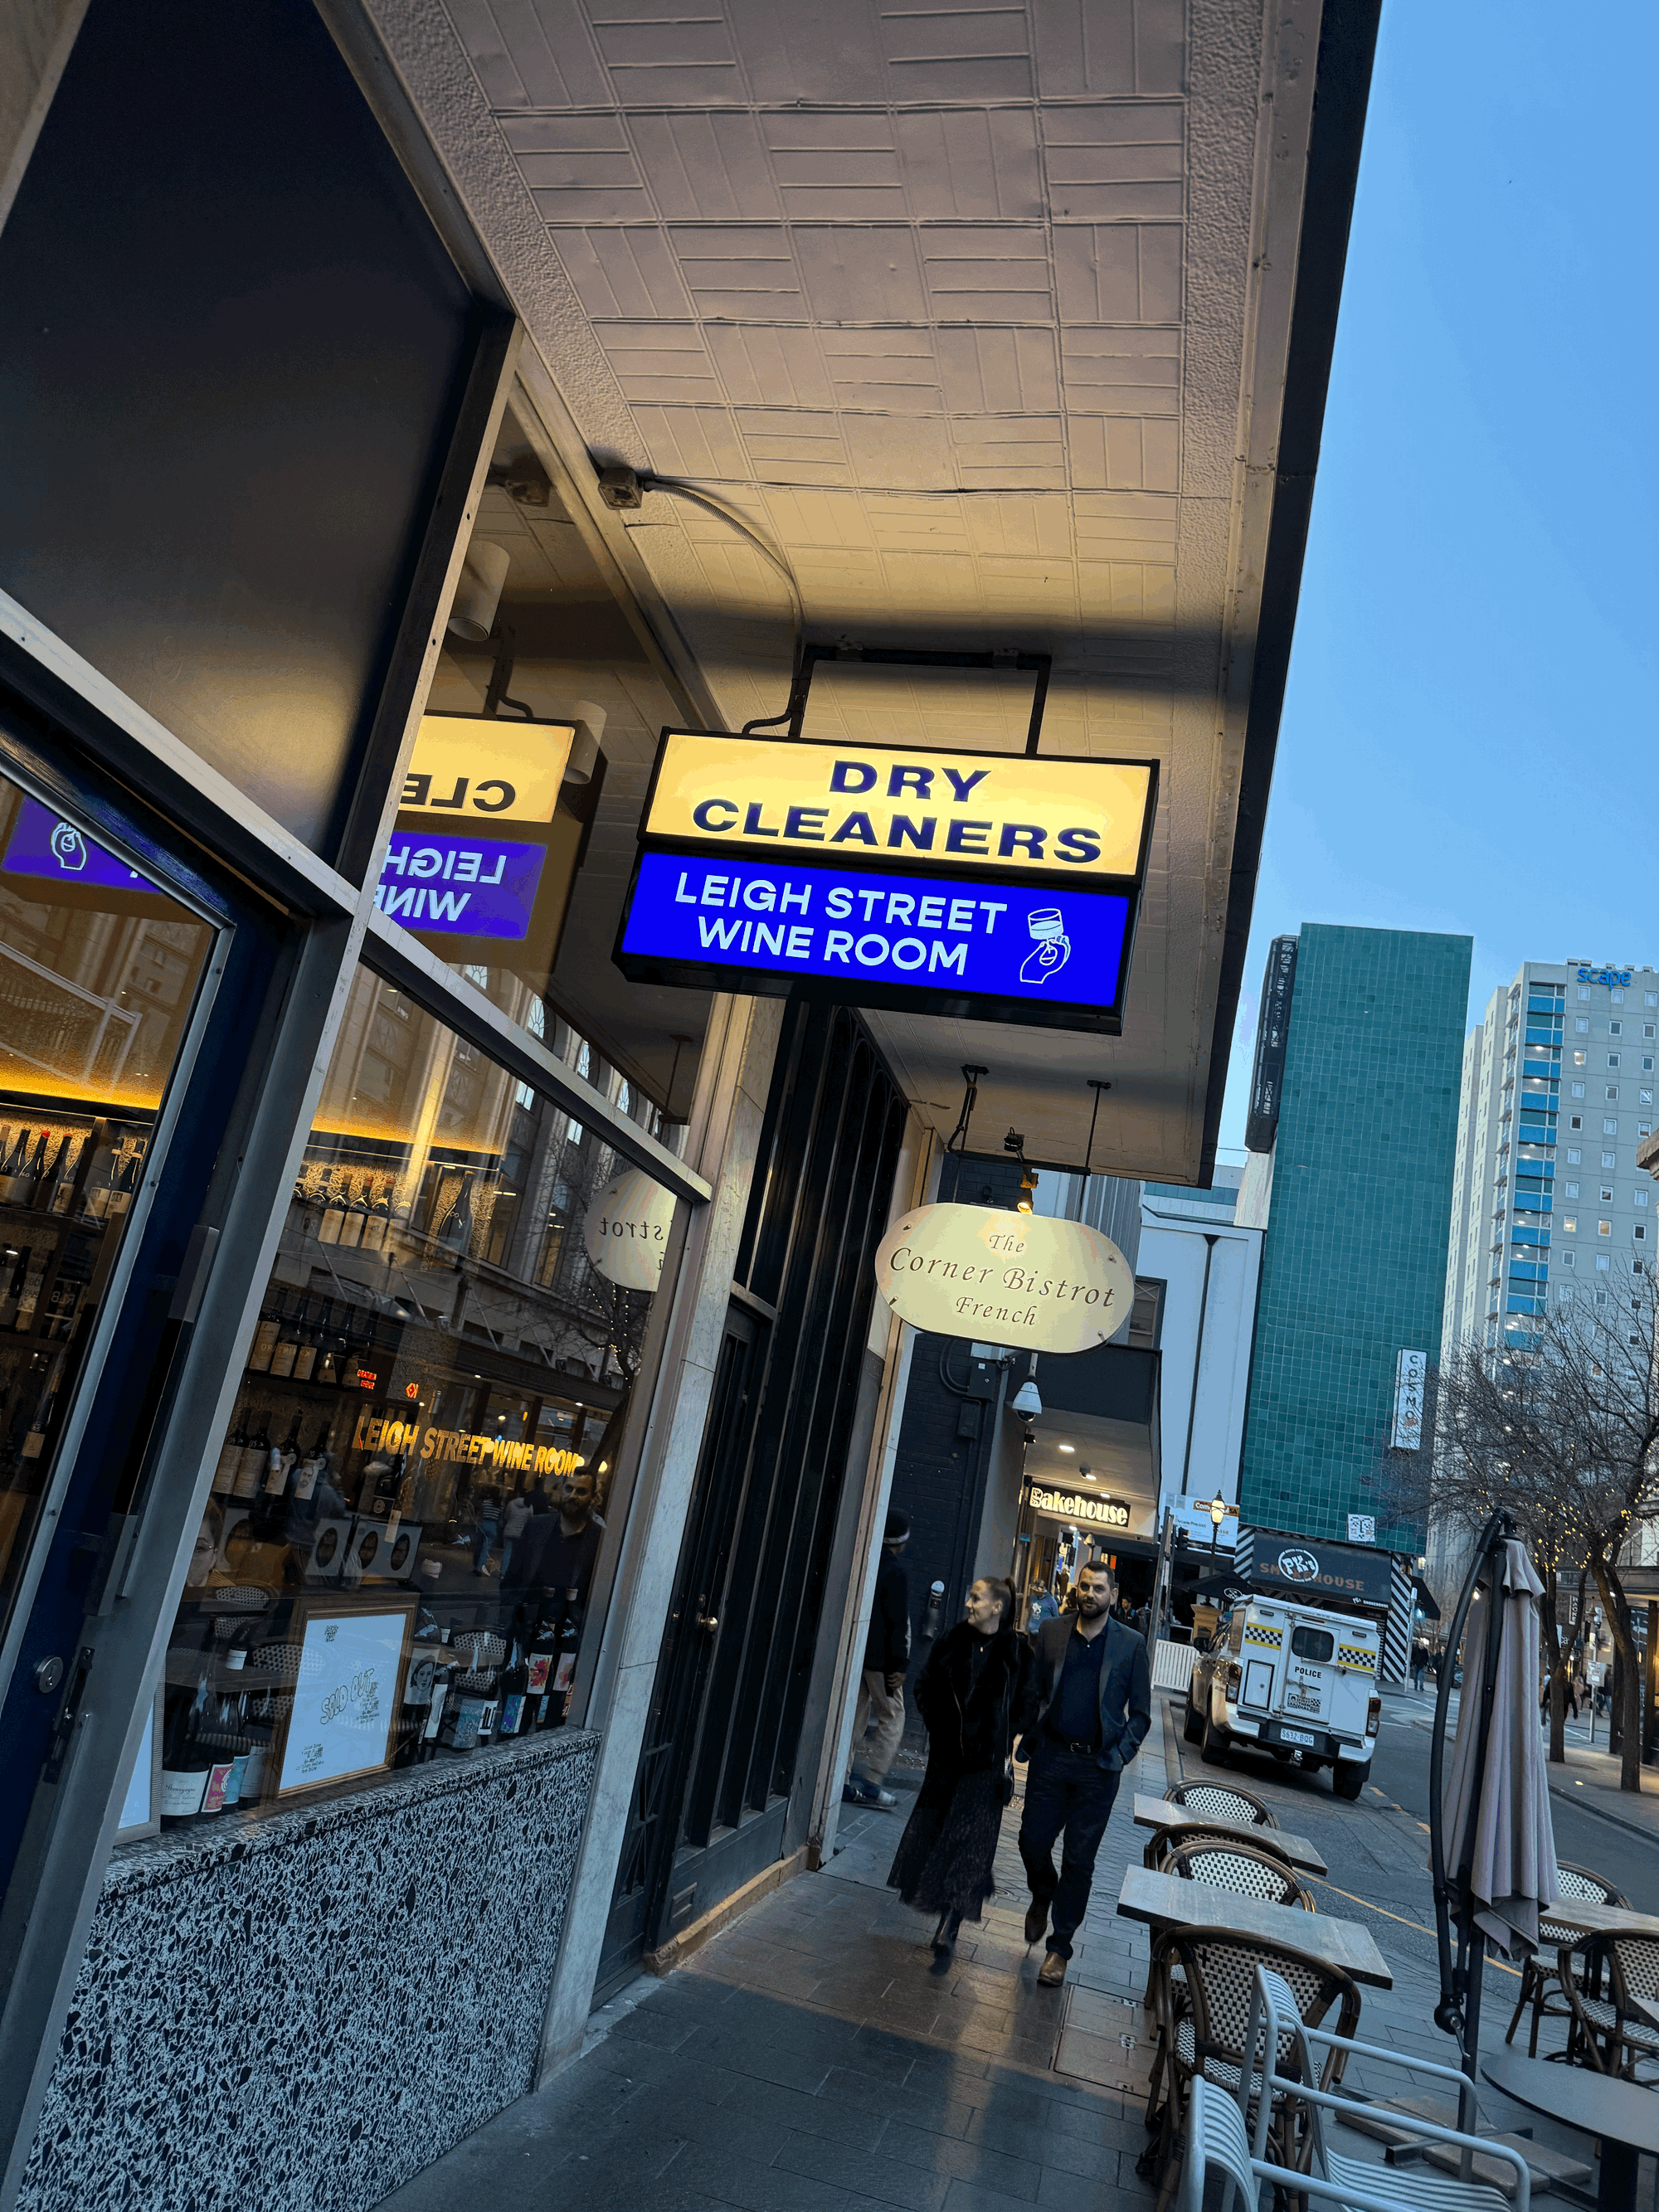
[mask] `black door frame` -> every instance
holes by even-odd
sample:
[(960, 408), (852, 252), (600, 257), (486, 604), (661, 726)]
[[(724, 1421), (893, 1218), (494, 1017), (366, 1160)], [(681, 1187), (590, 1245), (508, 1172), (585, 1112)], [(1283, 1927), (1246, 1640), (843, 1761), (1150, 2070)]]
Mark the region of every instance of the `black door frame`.
[[(792, 1004), (775, 1068), (726, 1326), (618, 1872), (594, 2000), (601, 2002), (637, 1963), (785, 1852), (805, 1778), (799, 1765), (842, 1499), (868, 1395), (866, 1343), (874, 1294), (873, 1254), (886, 1225), (907, 1107), (856, 1012), (799, 1000)], [(735, 1397), (739, 1345), (744, 1346), (740, 1419)]]

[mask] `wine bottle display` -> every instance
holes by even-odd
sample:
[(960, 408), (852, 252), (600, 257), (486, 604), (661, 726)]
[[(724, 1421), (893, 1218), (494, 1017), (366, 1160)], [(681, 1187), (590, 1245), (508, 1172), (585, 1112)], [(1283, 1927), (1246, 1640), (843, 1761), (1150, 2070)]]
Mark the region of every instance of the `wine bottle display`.
[(175, 1686), (167, 1690), (164, 1709), (161, 1784), (159, 1813), (163, 1826), (177, 1826), (199, 1820), (214, 1762), (207, 1747), (199, 1739), (198, 1729), (205, 1716), (207, 1699), (205, 1676), (192, 1686)]
[(365, 1224), (362, 1239), (364, 1249), (378, 1251), (386, 1250), (391, 1228), (391, 1186), (389, 1182), (380, 1184), (370, 1207), (368, 1218)]
[(337, 1182), (329, 1190), (317, 1231), (319, 1243), (327, 1244), (338, 1243), (345, 1212), (345, 1203), (342, 1183)]
[(278, 1307), (268, 1304), (258, 1325), (247, 1359), (249, 1371), (264, 1372), (270, 1370), (282, 1323)]
[(232, 1495), (247, 1440), (242, 1418), (240, 1413), (222, 1449), (212, 1481), (212, 1493), (222, 1497)]
[(251, 1500), (257, 1497), (266, 1474), (270, 1446), (265, 1424), (268, 1417), (261, 1416), (261, 1428), (256, 1432), (250, 1430), (247, 1442), (243, 1449), (233, 1492), (234, 1498), (239, 1501)]
[[(294, 1374), (300, 1346), (300, 1316), (297, 1313), (283, 1319), (279, 1325), (277, 1335), (270, 1354), (269, 1370), (273, 1376), (286, 1378)], [(303, 1312), (303, 1300), (300, 1310)]]

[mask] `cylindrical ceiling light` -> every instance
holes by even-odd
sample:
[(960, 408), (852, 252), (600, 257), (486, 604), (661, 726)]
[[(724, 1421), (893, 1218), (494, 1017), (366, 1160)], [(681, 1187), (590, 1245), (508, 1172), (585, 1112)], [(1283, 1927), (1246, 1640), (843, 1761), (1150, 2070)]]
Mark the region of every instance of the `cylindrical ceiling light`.
[(510, 555), (507, 548), (491, 542), (475, 538), (469, 545), (447, 625), (450, 634), (464, 642), (481, 643), (488, 640), (494, 627), (499, 604), (510, 568)]
[(607, 720), (607, 709), (588, 699), (579, 699), (574, 702), (575, 732), (563, 781), (572, 785), (586, 785), (592, 778)]

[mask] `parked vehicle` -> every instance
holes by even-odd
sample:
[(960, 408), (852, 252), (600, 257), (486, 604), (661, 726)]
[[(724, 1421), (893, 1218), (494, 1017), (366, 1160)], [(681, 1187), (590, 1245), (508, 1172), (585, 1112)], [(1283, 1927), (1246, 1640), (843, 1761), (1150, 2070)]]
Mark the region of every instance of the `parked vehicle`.
[(1234, 1605), (1193, 1666), (1182, 1729), (1186, 1741), (1200, 1744), (1205, 1762), (1223, 1765), (1233, 1746), (1260, 1747), (1284, 1762), (1297, 1759), (1305, 1771), (1329, 1766), (1335, 1795), (1351, 1800), (1358, 1797), (1368, 1772), (1382, 1717), (1377, 1683), (1381, 1638), (1378, 1627), (1365, 1619), (1278, 1599), (1253, 1597)]

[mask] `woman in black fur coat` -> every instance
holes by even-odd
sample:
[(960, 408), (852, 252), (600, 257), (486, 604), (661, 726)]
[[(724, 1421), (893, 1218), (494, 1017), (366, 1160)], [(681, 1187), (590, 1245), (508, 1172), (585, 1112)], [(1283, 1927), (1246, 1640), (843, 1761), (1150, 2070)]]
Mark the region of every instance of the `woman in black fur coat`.
[(917, 1802), (902, 1834), (888, 1881), (908, 1905), (940, 1916), (933, 1942), (936, 1965), (948, 1965), (962, 1919), (980, 1920), (984, 1900), (994, 1893), (994, 1862), (1003, 1809), (1012, 1796), (1012, 1747), (1034, 1720), (1034, 1652), (1012, 1626), (1016, 1601), (1010, 1583), (983, 1577), (969, 1590), (965, 1619), (939, 1640), (917, 1679), (914, 1696), (929, 1733), (929, 1760)]

